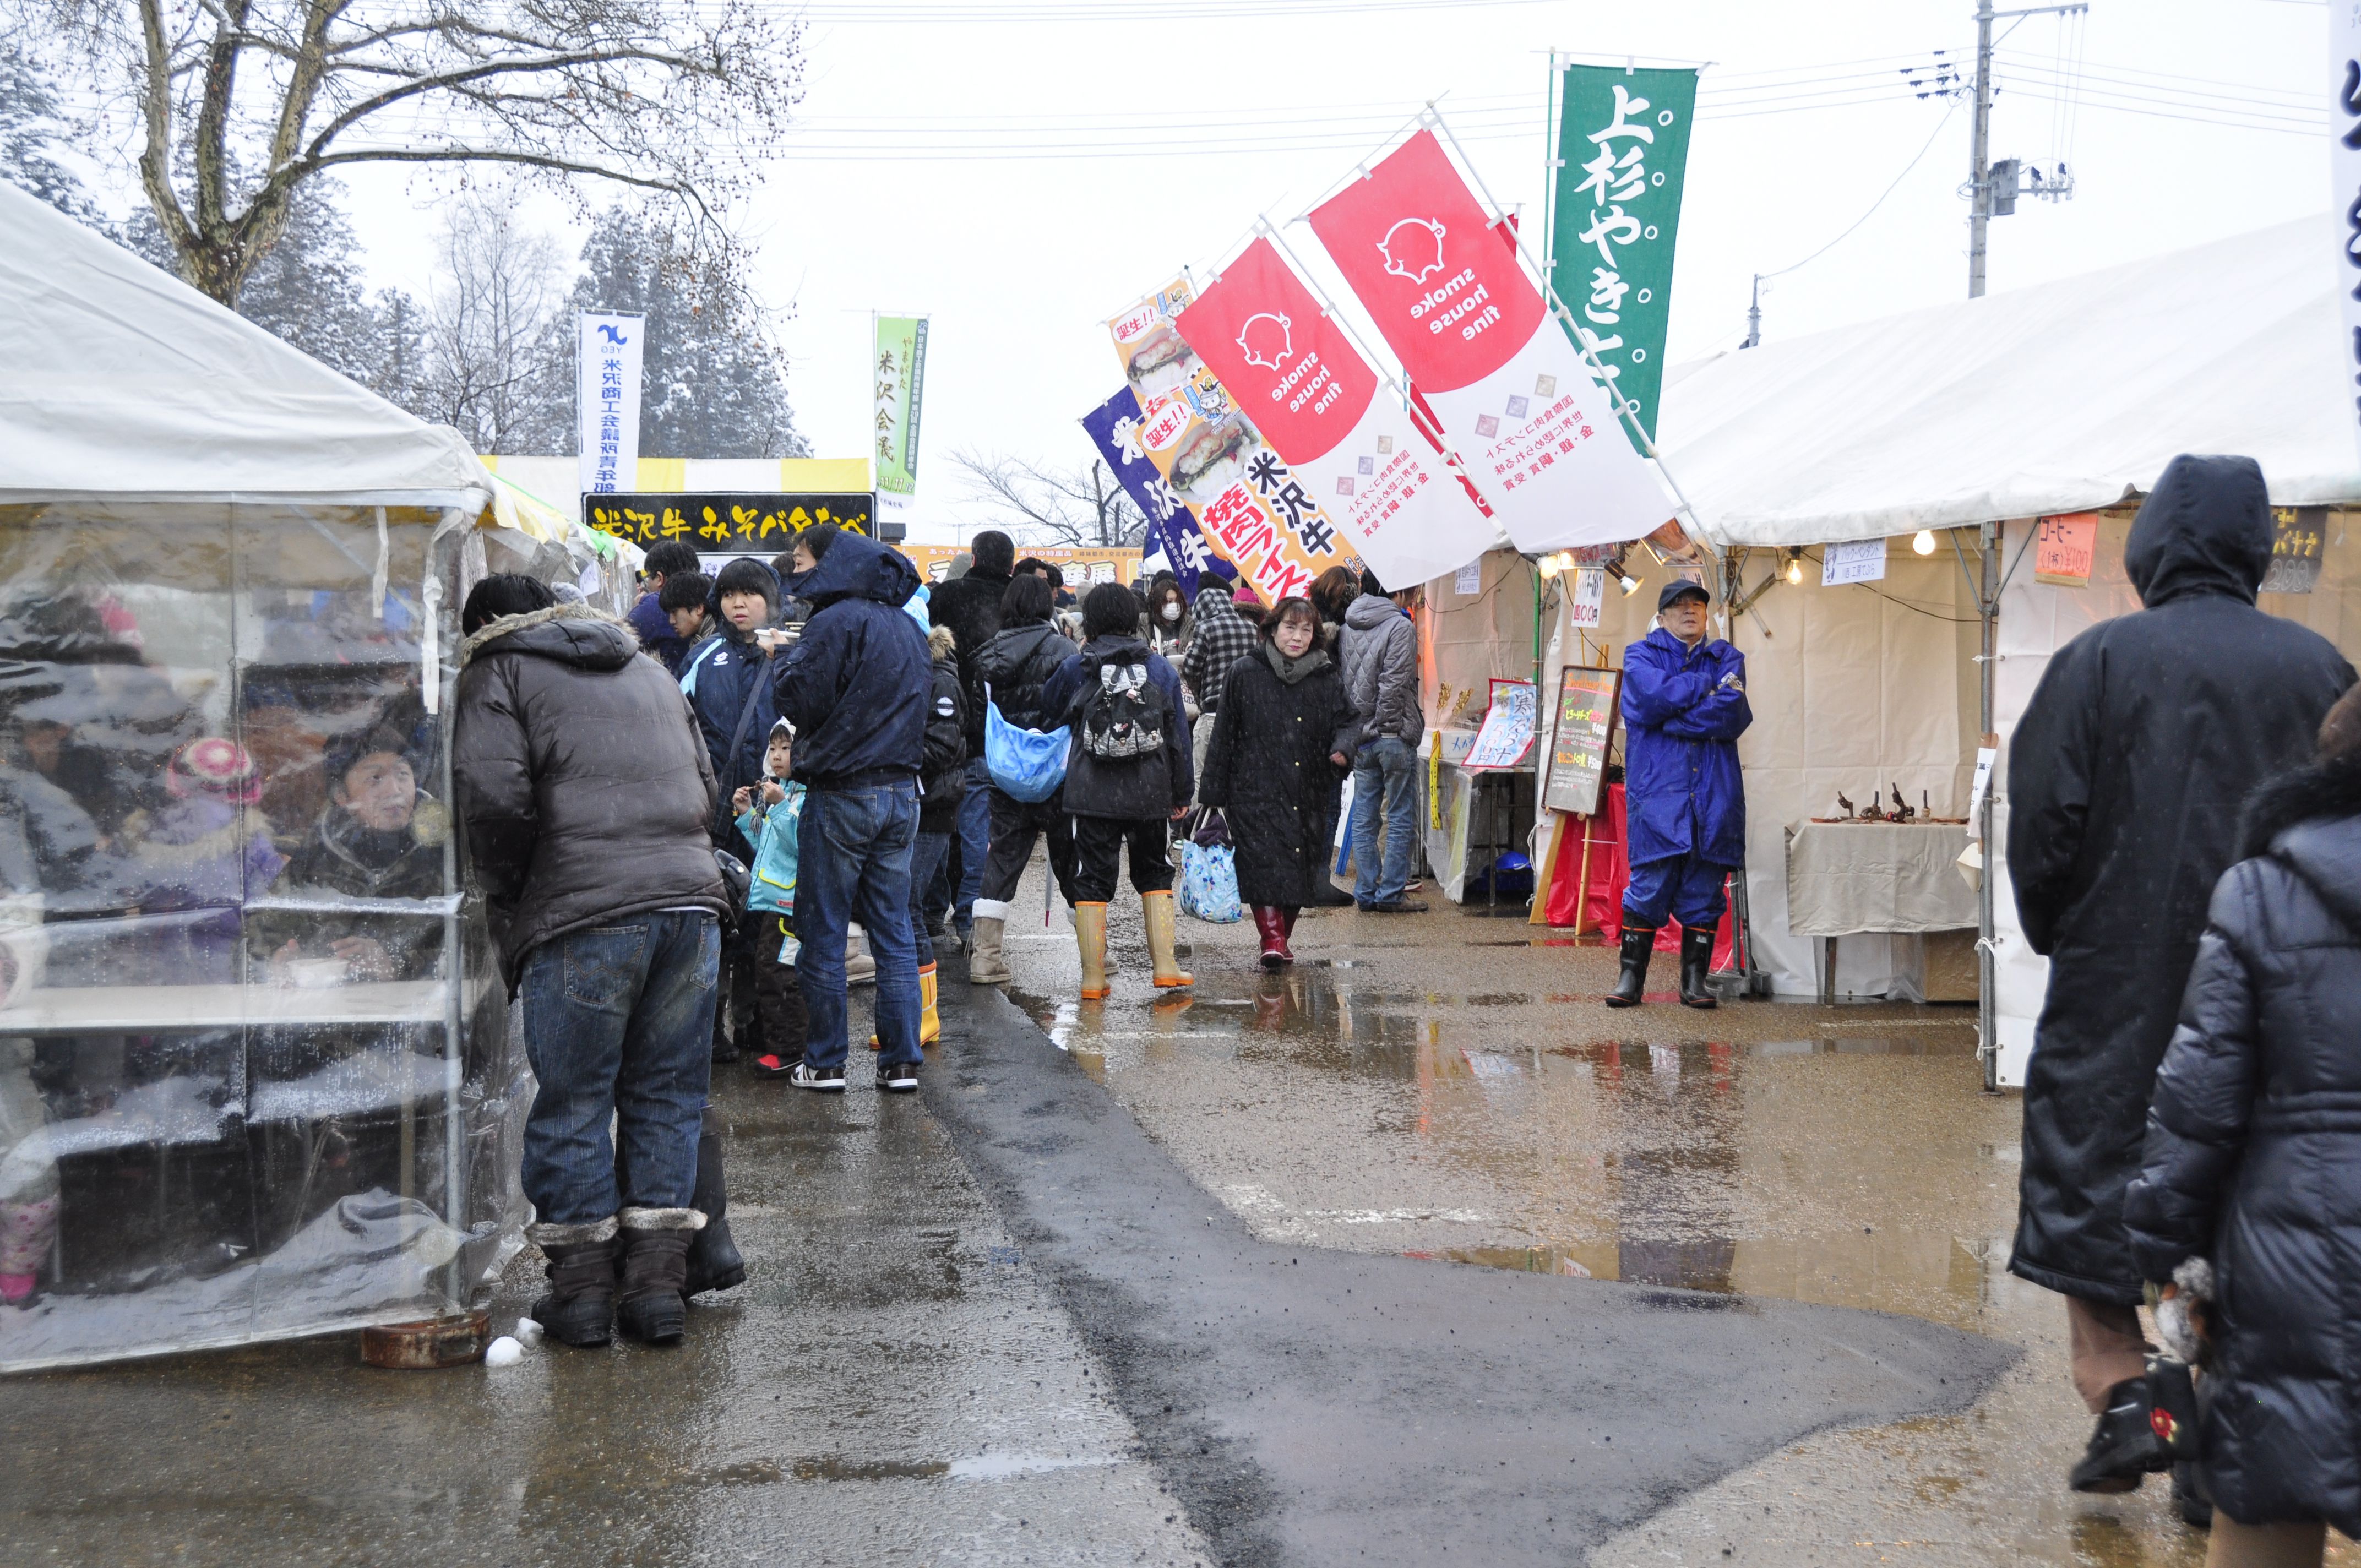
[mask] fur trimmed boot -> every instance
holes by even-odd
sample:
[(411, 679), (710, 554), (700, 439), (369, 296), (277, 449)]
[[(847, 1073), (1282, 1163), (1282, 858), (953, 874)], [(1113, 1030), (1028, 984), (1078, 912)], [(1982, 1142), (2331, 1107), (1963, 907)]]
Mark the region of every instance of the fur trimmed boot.
[(1082, 972), (1080, 993), (1082, 1000), (1104, 1000), (1112, 992), (1106, 967), (1107, 903), (1103, 902), (1082, 902), (1072, 906)]
[(706, 1216), (691, 1208), (625, 1208), (620, 1217), (622, 1251), (620, 1288), (616, 1303), (616, 1317), (626, 1333), (653, 1345), (673, 1345), (684, 1339), (686, 1327), (686, 1289), (689, 1247), (693, 1234), (706, 1224)]
[(1706, 984), (1719, 929), (1719, 922), (1712, 926), (1701, 927), (1683, 925), (1681, 938), (1679, 1001), (1683, 1006), (1711, 1010), (1719, 1005), (1717, 1000)]
[(975, 905), (972, 935), (969, 948), (968, 981), (974, 984), (1002, 984), (1015, 978), (1005, 962), (1004, 943), (1008, 906), (1003, 902), (979, 899)]
[(1153, 965), (1153, 986), (1160, 990), (1192, 986), (1193, 975), (1179, 967), (1177, 957), (1177, 917), (1174, 895), (1170, 889), (1145, 892), (1141, 894), (1146, 937)]
[(745, 1282), (746, 1271), (742, 1256), (736, 1247), (727, 1220), (727, 1199), (723, 1141), (726, 1125), (719, 1109), (709, 1105), (704, 1110), (697, 1149), (697, 1168), (692, 1200), (695, 1210), (707, 1217), (705, 1225), (694, 1232), (688, 1251), (684, 1297), (731, 1288)]
[(610, 1343), (615, 1303), (618, 1221), (611, 1217), (601, 1221), (567, 1224), (536, 1223), (527, 1226), (526, 1236), (544, 1252), (551, 1290), (534, 1302), (530, 1314), (553, 1337), (576, 1347), (591, 1348)]
[(1620, 970), (1617, 986), (1603, 999), (1609, 1008), (1626, 1008), (1641, 1004), (1644, 999), (1644, 985), (1658, 928), (1636, 925), (1626, 912), (1624, 918), (1620, 952)]
[(1291, 965), (1294, 959), (1288, 941), (1285, 913), (1279, 906), (1257, 905), (1252, 906), (1252, 915), (1261, 940), (1259, 961), (1262, 968), (1274, 972)]

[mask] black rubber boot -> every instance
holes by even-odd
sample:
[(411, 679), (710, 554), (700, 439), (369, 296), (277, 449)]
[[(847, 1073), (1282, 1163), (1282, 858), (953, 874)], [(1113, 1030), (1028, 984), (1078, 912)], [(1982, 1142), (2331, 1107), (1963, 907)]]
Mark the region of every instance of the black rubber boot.
[[(533, 1227), (549, 1237), (533, 1237), (546, 1256), (551, 1290), (533, 1304), (530, 1314), (550, 1336), (574, 1347), (601, 1347), (610, 1343), (615, 1309), (617, 1245), (615, 1223), (611, 1220), (594, 1225)], [(582, 1233), (595, 1239), (562, 1241), (555, 1239), (556, 1233)]]
[[(653, 1345), (675, 1345), (684, 1338), (686, 1326), (686, 1285), (691, 1231), (686, 1228), (642, 1229), (627, 1226), (622, 1232), (622, 1270), (616, 1316), (623, 1331), (634, 1338)], [(667, 1215), (687, 1212), (683, 1211), (641, 1211), (644, 1213)]]
[(704, 1227), (693, 1233), (688, 1251), (685, 1297), (733, 1288), (745, 1282), (746, 1269), (729, 1229), (722, 1135), (725, 1126), (718, 1107), (708, 1106), (703, 1113), (692, 1206), (708, 1218)]
[(1603, 999), (1611, 1009), (1640, 1005), (1643, 1000), (1644, 985), (1657, 932), (1657, 927), (1637, 926), (1626, 913), (1620, 950), (1620, 972), (1617, 987)]
[(1710, 927), (1683, 926), (1680, 953), (1680, 980), (1679, 1001), (1684, 1006), (1704, 1009), (1715, 1008), (1719, 1003), (1706, 984), (1719, 928), (1718, 925)]
[(2171, 1465), (2171, 1500), (2176, 1512), (2185, 1524), (2194, 1529), (2211, 1530), (2215, 1512), (2201, 1463), (2197, 1461), (2180, 1461)]
[(2136, 1488), (2145, 1474), (2167, 1471), (2171, 1464), (2164, 1444), (2152, 1429), (2150, 1415), (2152, 1403), (2146, 1378), (2131, 1378), (2111, 1388), (2084, 1455), (2070, 1475), (2071, 1490), (2088, 1493), (2120, 1493)]

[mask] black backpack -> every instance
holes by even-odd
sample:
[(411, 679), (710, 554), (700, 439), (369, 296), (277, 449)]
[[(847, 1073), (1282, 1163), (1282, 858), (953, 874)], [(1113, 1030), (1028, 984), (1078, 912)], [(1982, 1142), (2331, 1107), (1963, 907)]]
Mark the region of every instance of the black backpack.
[(1104, 761), (1126, 761), (1156, 756), (1163, 751), (1169, 717), (1163, 693), (1150, 681), (1146, 662), (1108, 660), (1098, 663), (1096, 684), (1087, 685), (1078, 699), (1079, 719), (1075, 726), (1077, 743), (1086, 754)]

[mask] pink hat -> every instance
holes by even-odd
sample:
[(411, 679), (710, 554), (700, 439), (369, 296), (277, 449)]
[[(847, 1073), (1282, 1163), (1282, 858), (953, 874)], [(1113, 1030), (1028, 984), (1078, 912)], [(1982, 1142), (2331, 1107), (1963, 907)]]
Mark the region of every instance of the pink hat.
[(1234, 603), (1241, 605), (1258, 606), (1260, 601), (1251, 586), (1242, 580), (1234, 591), (1233, 598)]
[(178, 799), (200, 795), (236, 804), (251, 804), (260, 798), (263, 785), (248, 752), (240, 744), (221, 737), (204, 737), (181, 746), (168, 765), (166, 783), (169, 793)]

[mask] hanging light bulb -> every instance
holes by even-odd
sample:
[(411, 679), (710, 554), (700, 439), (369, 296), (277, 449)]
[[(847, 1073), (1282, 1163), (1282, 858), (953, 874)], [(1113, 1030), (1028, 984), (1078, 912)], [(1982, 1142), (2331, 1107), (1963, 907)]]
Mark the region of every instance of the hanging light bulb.
[(1787, 563), (1784, 569), (1784, 578), (1790, 586), (1800, 586), (1803, 580), (1802, 550), (1798, 547), (1790, 550)]
[(1557, 557), (1560, 572), (1569, 572), (1576, 569), (1577, 560), (1575, 552), (1570, 549), (1559, 551)]
[(1561, 569), (1559, 555), (1555, 553), (1545, 553), (1535, 560), (1535, 568), (1542, 580), (1550, 580), (1558, 576)]
[(1933, 531), (1923, 529), (1916, 533), (1911, 543), (1914, 553), (1921, 556), (1932, 555), (1938, 546)]

